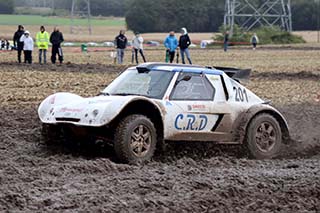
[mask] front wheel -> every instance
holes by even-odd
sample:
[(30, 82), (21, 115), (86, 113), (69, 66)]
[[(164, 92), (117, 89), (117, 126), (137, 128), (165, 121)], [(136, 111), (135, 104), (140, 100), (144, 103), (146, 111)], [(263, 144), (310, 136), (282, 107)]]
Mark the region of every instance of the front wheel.
[(247, 130), (246, 139), (247, 146), (250, 156), (256, 159), (270, 159), (276, 157), (279, 153), (281, 149), (282, 143), (282, 134), (280, 126), (277, 120), (272, 116), (268, 114), (263, 113), (254, 117), (248, 126)]
[(61, 139), (61, 127), (57, 126), (58, 125), (42, 124), (41, 133), (41, 140), (44, 142), (48, 144), (53, 144), (59, 142)]
[(156, 139), (157, 141), (156, 131), (154, 126), (150, 119), (143, 115), (130, 115), (122, 120), (119, 124), (116, 130), (114, 146), (116, 154), (118, 158), (121, 162), (135, 164), (144, 162), (151, 159), (154, 153), (156, 146)]

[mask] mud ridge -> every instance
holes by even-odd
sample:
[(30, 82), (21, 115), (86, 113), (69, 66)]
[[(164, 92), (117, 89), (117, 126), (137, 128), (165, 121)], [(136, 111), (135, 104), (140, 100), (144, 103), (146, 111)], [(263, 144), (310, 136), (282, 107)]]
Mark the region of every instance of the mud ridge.
[(253, 78), (267, 79), (272, 80), (295, 80), (299, 79), (315, 81), (319, 81), (320, 79), (320, 72), (318, 73), (316, 73), (308, 71), (303, 71), (295, 73), (281, 72), (276, 72), (278, 73), (272, 72), (254, 72), (252, 75)]
[(79, 64), (68, 62), (67, 62), (63, 64), (40, 64), (36, 63), (32, 64), (20, 64), (13, 62), (5, 62), (1, 65), (10, 68), (6, 70), (10, 70), (11, 67), (13, 71), (19, 70), (23, 71), (28, 70), (34, 70), (48, 72), (52, 71), (57, 72), (73, 72), (92, 73), (96, 73), (115, 72), (120, 72), (126, 69), (128, 66), (120, 65), (116, 65), (94, 64)]

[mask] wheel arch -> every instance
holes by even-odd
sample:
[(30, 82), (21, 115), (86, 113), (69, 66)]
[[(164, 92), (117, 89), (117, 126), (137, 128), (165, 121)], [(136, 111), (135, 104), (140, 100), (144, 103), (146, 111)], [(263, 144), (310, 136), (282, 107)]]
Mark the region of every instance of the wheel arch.
[(121, 111), (111, 122), (111, 126), (116, 127), (119, 122), (126, 117), (133, 114), (140, 114), (145, 116), (149, 118), (155, 126), (157, 135), (158, 141), (163, 140), (164, 134), (164, 126), (162, 116), (163, 118), (162, 113), (158, 106), (155, 104), (148, 100), (143, 100), (139, 99), (141, 100), (134, 100), (128, 103)]
[(235, 127), (237, 130), (234, 135), (235, 140), (242, 144), (245, 142), (246, 132), (247, 134), (247, 129), (252, 120), (257, 116), (265, 113), (270, 115), (274, 117), (278, 122), (280, 126), (282, 135), (282, 140), (283, 142), (287, 142), (290, 138), (290, 133), (288, 125), (286, 120), (282, 114), (277, 110), (269, 105), (258, 105), (250, 108), (246, 111), (241, 114), (235, 123)]

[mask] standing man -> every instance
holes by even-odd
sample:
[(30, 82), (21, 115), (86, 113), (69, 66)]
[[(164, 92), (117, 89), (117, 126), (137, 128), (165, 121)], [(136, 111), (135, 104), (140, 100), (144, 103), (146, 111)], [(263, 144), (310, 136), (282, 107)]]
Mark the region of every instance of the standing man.
[(32, 53), (34, 46), (34, 42), (29, 32), (30, 31), (25, 31), (24, 35), (21, 36), (20, 41), (24, 43), (23, 47), (24, 53), (24, 63), (28, 63), (31, 64), (32, 62)]
[(117, 51), (117, 60), (118, 64), (122, 64), (123, 62), (124, 54), (125, 48), (126, 50), (128, 40), (127, 39), (125, 35), (125, 31), (124, 30), (120, 30), (120, 31), (119, 35), (115, 38), (115, 44)]
[(181, 35), (179, 39), (179, 44), (180, 52), (182, 60), (182, 63), (185, 64), (185, 59), (184, 55), (186, 54), (186, 56), (189, 62), (189, 64), (193, 64), (192, 63), (188, 47), (191, 45), (191, 41), (186, 28), (182, 28)]
[(169, 56), (170, 63), (172, 63), (174, 59), (175, 55), (175, 52), (178, 47), (178, 41), (176, 37), (175, 36), (174, 31), (171, 31), (167, 37), (166, 38), (164, 42), (164, 45)]
[(139, 63), (138, 60), (138, 51), (142, 57), (143, 61), (146, 62), (146, 61), (143, 51), (143, 44), (144, 40), (140, 34), (141, 33), (136, 32), (135, 35), (134, 39), (132, 40), (132, 44), (134, 52), (135, 59), (137, 64)]
[(52, 53), (51, 60), (54, 65), (56, 61), (56, 54), (58, 54), (58, 58), (60, 62), (61, 65), (63, 61), (63, 54), (61, 46), (61, 44), (64, 40), (63, 35), (59, 30), (58, 27), (54, 27), (54, 31), (52, 32), (50, 37), (50, 41), (52, 44)]
[(255, 50), (257, 46), (257, 45), (259, 42), (259, 40), (256, 33), (255, 32), (251, 38), (251, 43), (253, 47), (253, 50)]
[(1, 50), (5, 50), (6, 43), (4, 39), (2, 38), (0, 41), (0, 45), (1, 43), (0, 48)]
[(10, 42), (8, 40), (4, 41), (6, 42), (6, 50), (9, 50), (10, 46)]
[(19, 25), (17, 30), (14, 35), (13, 40), (14, 49), (16, 49), (18, 54), (17, 57), (18, 55), (18, 62), (21, 63), (21, 55), (23, 48), (24, 45), (23, 42), (20, 41), (21, 36), (24, 34), (24, 27), (21, 25)]
[(39, 31), (36, 35), (36, 41), (39, 51), (39, 64), (43, 63), (42, 62), (42, 54), (43, 56), (43, 61), (45, 65), (46, 63), (46, 57), (48, 48), (49, 40), (49, 36), (48, 32), (45, 31), (45, 27), (43, 26), (40, 27), (40, 33)]
[(224, 37), (224, 50), (226, 53), (228, 49), (229, 37), (229, 31), (226, 31)]

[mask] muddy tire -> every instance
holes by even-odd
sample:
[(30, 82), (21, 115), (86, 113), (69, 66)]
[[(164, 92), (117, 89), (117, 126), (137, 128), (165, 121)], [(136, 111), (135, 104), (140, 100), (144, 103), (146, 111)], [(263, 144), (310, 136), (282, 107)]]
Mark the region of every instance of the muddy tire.
[(42, 124), (41, 133), (41, 140), (45, 143), (50, 144), (60, 142), (61, 138), (61, 128), (59, 126), (46, 124)]
[(119, 124), (116, 130), (114, 142), (114, 147), (116, 155), (119, 160), (124, 163), (137, 164), (142, 163), (151, 159), (154, 153), (156, 147), (156, 143), (157, 137), (155, 128), (152, 122), (146, 116), (140, 115), (130, 115), (122, 120)]
[(251, 158), (260, 159), (269, 159), (277, 157), (281, 149), (282, 145), (282, 134), (280, 126), (277, 120), (273, 116), (264, 113), (256, 116), (252, 120), (248, 126), (247, 130), (246, 139), (247, 146), (249, 154)]

